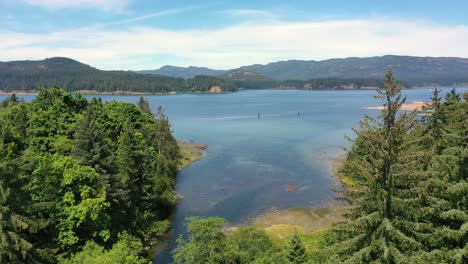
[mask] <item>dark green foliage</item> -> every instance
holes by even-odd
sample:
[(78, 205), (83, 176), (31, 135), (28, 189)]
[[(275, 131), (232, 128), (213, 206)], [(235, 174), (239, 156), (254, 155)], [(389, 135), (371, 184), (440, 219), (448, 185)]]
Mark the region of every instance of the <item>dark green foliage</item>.
[(149, 105), (148, 98), (146, 97), (141, 96), (137, 104), (141, 111), (142, 110), (144, 112), (151, 114), (151, 110)]
[(171, 134), (169, 122), (160, 108), (158, 118), (132, 104), (113, 102), (104, 104), (97, 98), (89, 102), (83, 96), (68, 93), (57, 87), (41, 89), (36, 99), (29, 103), (19, 101), (13, 97), (3, 102), (0, 113), (0, 262), (55, 263), (60, 255), (66, 263), (67, 257), (85, 247), (84, 252), (75, 254), (67, 263), (78, 263), (85, 260), (93, 259), (99, 263), (146, 263), (139, 255), (143, 250), (143, 245), (165, 233), (171, 224), (167, 219), (169, 208), (175, 202), (174, 182), (177, 164), (180, 156), (176, 141)]
[(453, 89), (446, 97), (448, 101), (441, 103), (439, 90), (435, 89), (432, 102), (424, 112), (424, 118), (420, 119), (416, 118), (415, 113), (396, 113), (404, 100), (390, 72), (386, 77), (385, 89), (378, 98), (384, 99), (385, 108), (377, 119), (366, 116), (359, 129), (355, 130), (357, 137), (349, 151), (343, 167), (342, 173), (353, 179), (357, 184), (344, 192), (353, 207), (348, 216), (349, 221), (336, 225), (333, 230), (334, 237), (331, 249), (336, 254), (330, 261), (344, 261), (355, 263), (376, 261), (383, 263), (462, 263), (468, 237), (466, 228), (468, 221), (466, 209), (468, 204), (467, 197), (467, 152), (468, 110), (466, 102), (460, 100), (460, 96)]
[(285, 252), (287, 260), (292, 264), (303, 264), (308, 262), (309, 258), (307, 254), (305, 246), (302, 241), (300, 237), (297, 233), (294, 233), (290, 239), (285, 249)]
[(112, 152), (106, 131), (98, 121), (93, 105), (89, 105), (84, 114), (83, 118), (77, 122), (74, 136), (75, 142), (71, 155), (79, 164), (89, 166), (93, 168), (104, 178), (108, 178), (110, 174), (112, 174), (114, 165)]
[(104, 92), (126, 91), (131, 92), (152, 92), (156, 93), (179, 92), (188, 92), (207, 91), (213, 86), (217, 85), (222, 87), (224, 91), (232, 91), (236, 90), (235, 86), (226, 80), (215, 77), (207, 76), (198, 76), (187, 80), (159, 75), (141, 74), (125, 71), (102, 71), (89, 66), (67, 58), (51, 58), (40, 61), (20, 61), (4, 63), (0, 61), (0, 87), (8, 91), (23, 90), (37, 90), (42, 87), (49, 87), (55, 85), (62, 87), (68, 91), (75, 91), (83, 89)]

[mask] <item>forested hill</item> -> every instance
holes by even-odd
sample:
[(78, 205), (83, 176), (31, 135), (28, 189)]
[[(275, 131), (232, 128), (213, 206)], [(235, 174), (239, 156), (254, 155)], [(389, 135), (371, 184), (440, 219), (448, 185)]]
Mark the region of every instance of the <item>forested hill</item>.
[(74, 60), (66, 58), (57, 57), (48, 59), (36, 61), (24, 61), (0, 62), (0, 90), (8, 91), (29, 90), (37, 90), (44, 87), (49, 87), (57, 85), (69, 91), (82, 90), (94, 90), (102, 92), (128, 91), (131, 92), (187, 92), (208, 91), (214, 86), (220, 86), (223, 91), (232, 91), (237, 89), (230, 81), (211, 76), (196, 76), (190, 79), (177, 78), (159, 75), (139, 74), (133, 72), (123, 71), (106, 71), (100, 70)]
[(153, 71), (143, 71), (147, 73), (156, 73), (169, 76), (185, 77), (184, 78), (195, 76), (194, 69), (205, 69), (201, 72), (197, 72), (197, 74), (203, 73), (205, 75), (222, 75), (226, 78), (226, 73), (239, 71), (256, 73), (258, 75), (277, 81), (292, 80), (331, 79), (381, 79), (381, 77), (390, 67), (398, 75), (400, 80), (411, 85), (419, 85), (431, 83), (437, 83), (445, 85), (449, 85), (468, 82), (468, 58), (442, 57), (425, 57), (403, 56), (388, 55), (380, 57), (352, 58), (339, 58), (320, 61), (306, 60), (294, 60), (274, 62), (264, 65), (259, 64), (241, 67), (230, 71), (219, 71), (206, 68), (165, 66), (159, 70)]
[(344, 78), (380, 78), (391, 67), (400, 80), (414, 82), (440, 82), (446, 84), (450, 84), (462, 82), (468, 82), (468, 58), (440, 57), (423, 57), (401, 56), (388, 55), (380, 57), (355, 58), (332, 59), (320, 61), (311, 61), (295, 60), (276, 62), (263, 65), (255, 65), (240, 67), (242, 69), (256, 72), (274, 79), (280, 80), (293, 79), (302, 80), (318, 78), (331, 78), (335, 77)]
[(192, 78), (199, 75), (217, 76), (228, 72), (224, 70), (217, 70), (211, 69), (204, 67), (198, 67), (192, 66), (186, 67), (182, 67), (166, 65), (159, 69), (153, 70), (149, 70), (137, 71), (137, 73), (146, 74), (155, 74), (174, 77), (185, 78)]

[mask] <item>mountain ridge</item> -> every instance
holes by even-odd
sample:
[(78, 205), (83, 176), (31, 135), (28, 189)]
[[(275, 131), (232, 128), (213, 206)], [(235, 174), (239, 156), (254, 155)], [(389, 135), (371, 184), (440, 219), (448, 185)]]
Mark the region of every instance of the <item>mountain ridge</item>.
[[(289, 60), (273, 62), (266, 64), (256, 64), (243, 66), (226, 71), (192, 66), (188, 67), (168, 66), (163, 67), (172, 67), (178, 71), (176, 76), (191, 76), (188, 72), (190, 68), (197, 68), (206, 69), (202, 75), (219, 76), (237, 70), (243, 70), (253, 72), (274, 80), (307, 80), (319, 78), (381, 78), (388, 69), (392, 68), (395, 74), (400, 80), (418, 84), (423, 83), (439, 82), (442, 84), (449, 84), (463, 82), (468, 82), (468, 58), (456, 57), (433, 57), (427, 56), (423, 57), (400, 55), (386, 55), (382, 56), (362, 57), (333, 58), (324, 60)], [(217, 71), (225, 71), (218, 75)]]

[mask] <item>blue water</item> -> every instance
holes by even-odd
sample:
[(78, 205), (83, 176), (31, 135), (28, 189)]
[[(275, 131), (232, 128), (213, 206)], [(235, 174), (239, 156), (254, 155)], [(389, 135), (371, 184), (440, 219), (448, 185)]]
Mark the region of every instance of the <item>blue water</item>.
[[(328, 186), (335, 183), (331, 176), (331, 164), (335, 157), (343, 152), (342, 147), (348, 145), (344, 135), (352, 135), (350, 127), (356, 127), (364, 113), (377, 114), (377, 110), (364, 110), (363, 107), (381, 105), (373, 97), (376, 91), (335, 91), (256, 90), (221, 94), (147, 95), (153, 111), (159, 105), (163, 106), (170, 119), (175, 136), (180, 140), (192, 140), (209, 146), (205, 158), (180, 172), (177, 179), (177, 191), (181, 196), (173, 217), (173, 228), (169, 242), (169, 248), (155, 259), (155, 263), (171, 263), (170, 251), (175, 247), (175, 238), (184, 231), (184, 219), (189, 216), (222, 216), (233, 224), (240, 223), (271, 208), (283, 209), (293, 207), (319, 207), (333, 202), (333, 193)], [(428, 87), (403, 91), (408, 97), (408, 102), (419, 100), (429, 101), (432, 91)], [(103, 100), (111, 100), (136, 102), (140, 96), (122, 96), (102, 95)], [(286, 185), (292, 185), (298, 187), (296, 192), (285, 192)], [(34, 96), (25, 96), (25, 100), (31, 100)], [(459, 88), (458, 91), (468, 91), (468, 88)], [(450, 91), (448, 87), (443, 89), (443, 93)]]

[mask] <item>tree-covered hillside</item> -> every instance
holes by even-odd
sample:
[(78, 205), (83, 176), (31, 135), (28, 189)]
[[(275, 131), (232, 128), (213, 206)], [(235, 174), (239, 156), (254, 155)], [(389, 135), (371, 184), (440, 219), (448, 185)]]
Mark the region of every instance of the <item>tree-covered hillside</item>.
[(144, 257), (145, 248), (166, 232), (170, 224), (168, 218), (170, 210), (176, 201), (176, 194), (174, 190), (175, 178), (180, 156), (178, 145), (171, 133), (169, 121), (160, 107), (154, 116), (143, 99), (139, 107), (131, 103), (111, 102), (104, 103), (99, 99), (87, 100), (80, 95), (68, 93), (57, 87), (42, 89), (31, 103), (20, 101), (13, 95), (0, 104), (0, 263), (149, 263)]
[(431, 83), (435, 82), (440, 84), (449, 85), (456, 83), (468, 83), (468, 58), (432, 57), (423, 57), (401, 56), (388, 55), (380, 57), (354, 58), (332, 59), (320, 61), (309, 61), (295, 60), (275, 62), (264, 65), (254, 65), (241, 67), (240, 69), (252, 71), (276, 80), (305, 80), (319, 78), (381, 78), (390, 67), (399, 78), (399, 80), (415, 84)]
[(219, 86), (225, 91), (233, 91), (237, 88), (230, 82), (220, 78), (209, 76), (197, 76), (190, 79), (175, 78), (161, 75), (142, 74), (138, 74), (134, 72), (118, 71), (105, 71), (99, 70), (71, 59), (58, 57), (37, 61), (26, 61), (0, 62), (0, 90), (11, 91), (37, 90), (44, 87), (50, 87), (54, 85), (58, 85), (68, 91), (87, 90), (95, 90), (101, 92), (113, 92), (117, 91), (140, 92), (156, 93), (179, 92), (204, 92), (209, 91), (212, 86)]
[(192, 66), (186, 67), (182, 67), (166, 65), (159, 69), (153, 70), (147, 70), (137, 71), (138, 73), (145, 74), (154, 74), (167, 76), (187, 79), (192, 78), (199, 75), (214, 76), (218, 76), (223, 74), (227, 71), (223, 70), (217, 70), (211, 69), (204, 67), (198, 67)]

